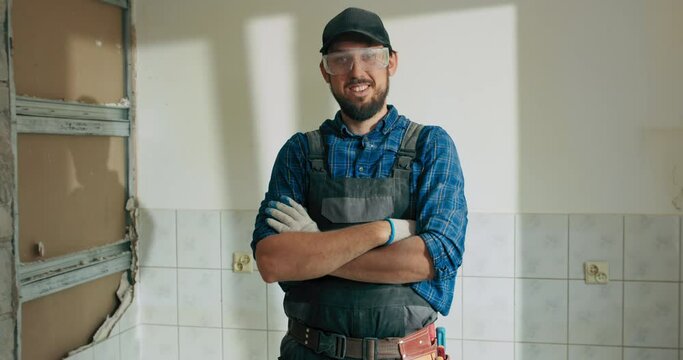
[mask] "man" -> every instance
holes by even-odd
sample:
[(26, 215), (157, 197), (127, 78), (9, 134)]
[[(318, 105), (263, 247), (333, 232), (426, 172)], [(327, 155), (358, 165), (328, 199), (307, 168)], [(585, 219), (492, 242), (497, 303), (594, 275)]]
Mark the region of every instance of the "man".
[(381, 20), (375, 13), (356, 8), (348, 8), (329, 21), (323, 31), (320, 70), (341, 108), (334, 119), (325, 121), (316, 132), (294, 134), (278, 153), (267, 193), (257, 216), (252, 245), (261, 276), (268, 283), (278, 281), (285, 292), (284, 308), (289, 320), (289, 329), (281, 345), (281, 359), (435, 359), (434, 324), (438, 312), (447, 315), (452, 302), (456, 272), (462, 261), (467, 214), (462, 175), (454, 143), (442, 128), (413, 124), (386, 101), (390, 77), (397, 71), (398, 59)]

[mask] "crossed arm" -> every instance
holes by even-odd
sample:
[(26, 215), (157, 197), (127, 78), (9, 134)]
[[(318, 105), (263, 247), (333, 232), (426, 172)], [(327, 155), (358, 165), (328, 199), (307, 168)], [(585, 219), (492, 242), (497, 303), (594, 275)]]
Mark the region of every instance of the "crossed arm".
[[(418, 151), (421, 155), (422, 170), (417, 181), (416, 198), (416, 210), (422, 233), (384, 247), (390, 233), (390, 225), (385, 221), (378, 221), (339, 230), (313, 233), (293, 231), (273, 234), (264, 220), (265, 214), (260, 211), (252, 244), (261, 275), (266, 282), (306, 280), (331, 275), (359, 281), (379, 283), (408, 283), (454, 276), (462, 257), (465, 228), (467, 223), (467, 209), (464, 195), (462, 174), (454, 143), (442, 128), (425, 128), (422, 140), (418, 141)], [(299, 196), (305, 188), (306, 140), (302, 133), (291, 138), (278, 155), (266, 199), (281, 195)]]
[(418, 236), (412, 236), (402, 241), (385, 247), (376, 248), (354, 259), (331, 273), (332, 275), (356, 281), (390, 284), (399, 284), (415, 282), (434, 278), (434, 270), (432, 261), (424, 241)]
[[(387, 221), (377, 221), (344, 229), (322, 232), (316, 230), (298, 231), (284, 230), (278, 227), (279, 222), (269, 219), (269, 225), (281, 232), (263, 239), (256, 245), (256, 257), (260, 274), (266, 282), (306, 280), (328, 275), (359, 281), (378, 283), (407, 283), (433, 278), (433, 266), (424, 241), (418, 236), (412, 236), (384, 247), (392, 232), (391, 227)], [(302, 207), (306, 219), (310, 221)]]

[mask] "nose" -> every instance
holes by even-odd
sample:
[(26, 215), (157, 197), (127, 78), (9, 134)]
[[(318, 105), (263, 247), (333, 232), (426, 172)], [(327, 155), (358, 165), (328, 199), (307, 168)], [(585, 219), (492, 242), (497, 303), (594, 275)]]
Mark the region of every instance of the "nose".
[(360, 59), (356, 57), (354, 57), (349, 74), (352, 78), (357, 77), (361, 77), (358, 75), (362, 75), (364, 72)]

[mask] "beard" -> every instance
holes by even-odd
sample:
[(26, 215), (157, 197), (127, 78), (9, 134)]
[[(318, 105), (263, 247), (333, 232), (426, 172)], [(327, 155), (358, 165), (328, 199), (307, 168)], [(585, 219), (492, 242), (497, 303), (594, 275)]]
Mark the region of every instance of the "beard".
[[(383, 89), (377, 89), (377, 93), (371, 97), (370, 101), (366, 104), (357, 103), (338, 94), (330, 87), (332, 93), (339, 105), (342, 112), (351, 119), (357, 121), (364, 121), (369, 119), (380, 111), (383, 107), (385, 103), (389, 88), (389, 82), (387, 77), (387, 86)], [(350, 84), (360, 84), (365, 83), (369, 85), (371, 82), (362, 80), (352, 79)]]

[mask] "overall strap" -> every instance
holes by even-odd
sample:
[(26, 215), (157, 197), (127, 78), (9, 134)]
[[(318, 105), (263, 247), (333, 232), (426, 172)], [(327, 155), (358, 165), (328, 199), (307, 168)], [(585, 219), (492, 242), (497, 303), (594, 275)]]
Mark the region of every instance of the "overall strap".
[(317, 173), (326, 174), (324, 162), (324, 145), (322, 136), (319, 129), (305, 133), (308, 139), (309, 148), (309, 152), (308, 159), (311, 165), (312, 172)]
[(399, 149), (397, 155), (397, 159), (394, 165), (393, 170), (394, 176), (398, 175), (399, 173), (410, 172), (412, 162), (416, 155), (416, 148), (417, 140), (422, 129), (423, 125), (415, 123), (411, 121), (404, 135)]

